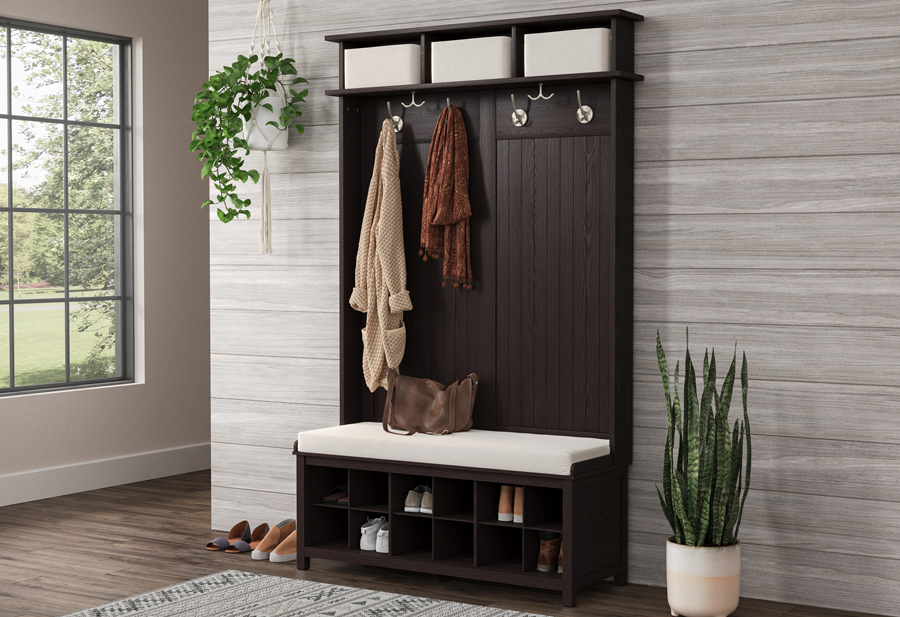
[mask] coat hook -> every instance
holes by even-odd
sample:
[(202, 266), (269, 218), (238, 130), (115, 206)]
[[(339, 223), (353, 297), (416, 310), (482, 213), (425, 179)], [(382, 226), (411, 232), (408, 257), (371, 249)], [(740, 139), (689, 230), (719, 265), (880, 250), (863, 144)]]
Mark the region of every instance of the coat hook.
[(404, 108), (415, 107), (421, 107), (425, 102), (416, 103), (415, 100), (415, 91), (412, 91), (412, 99), (410, 104), (402, 103), (401, 104)]
[(538, 96), (534, 96), (528, 95), (528, 99), (535, 101), (535, 100), (544, 99), (548, 100), (555, 96), (555, 93), (551, 93), (549, 96), (545, 96), (542, 91), (543, 83), (539, 83), (539, 92)]
[(404, 123), (402, 118), (398, 116), (394, 116), (392, 113), (391, 106), (390, 102), (388, 100), (387, 106), (389, 118), (392, 122), (394, 126), (395, 133), (398, 133), (402, 131), (404, 126)]
[(450, 100), (448, 96), (446, 99), (446, 105), (448, 109), (450, 106)]
[(527, 113), (523, 110), (517, 108), (514, 97), (514, 94), (511, 93), (511, 99), (513, 110), (511, 117), (514, 126), (520, 127), (524, 126), (527, 122), (528, 118)]
[(580, 90), (577, 90), (578, 109), (576, 112), (576, 116), (579, 122), (583, 124), (591, 122), (593, 117), (593, 113), (592, 108), (586, 105), (582, 105)]

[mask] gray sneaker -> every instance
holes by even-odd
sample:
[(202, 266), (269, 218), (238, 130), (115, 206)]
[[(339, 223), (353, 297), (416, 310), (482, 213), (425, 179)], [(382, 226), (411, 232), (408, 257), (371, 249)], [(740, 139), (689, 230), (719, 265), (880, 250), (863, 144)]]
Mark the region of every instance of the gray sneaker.
[(429, 488), (430, 487), (426, 487), (426, 491), (422, 497), (420, 512), (427, 514), (433, 514), (433, 494)]
[(377, 533), (387, 524), (387, 519), (383, 516), (375, 519), (367, 519), (367, 523), (361, 527), (360, 550), (372, 551), (376, 550)]
[(431, 493), (430, 487), (424, 485), (420, 485), (409, 492), (405, 501), (404, 512), (410, 512), (417, 513), (422, 511), (423, 499), (426, 493)]

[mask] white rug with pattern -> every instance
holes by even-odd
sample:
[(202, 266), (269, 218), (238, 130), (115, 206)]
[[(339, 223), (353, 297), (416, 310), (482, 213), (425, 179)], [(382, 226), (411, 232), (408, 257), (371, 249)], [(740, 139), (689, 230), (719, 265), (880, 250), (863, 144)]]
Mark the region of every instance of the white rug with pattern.
[(69, 614), (64, 617), (323, 617), (544, 617), (537, 615), (487, 607), (333, 585), (230, 570)]

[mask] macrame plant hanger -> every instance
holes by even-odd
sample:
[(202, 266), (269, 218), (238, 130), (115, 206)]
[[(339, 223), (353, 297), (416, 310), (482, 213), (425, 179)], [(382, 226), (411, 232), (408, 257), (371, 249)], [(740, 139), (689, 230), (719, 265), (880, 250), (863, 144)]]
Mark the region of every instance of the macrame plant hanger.
[[(271, 212), (271, 186), (267, 155), (269, 150), (283, 150), (287, 148), (287, 129), (277, 131), (271, 126), (265, 125), (270, 120), (278, 122), (280, 111), (285, 105), (284, 92), (276, 87), (277, 102), (270, 96), (262, 101), (273, 105), (273, 113), (258, 105), (252, 106), (249, 127), (244, 131), (250, 150), (261, 150), (263, 154), (263, 168), (261, 176), (261, 204), (260, 254), (272, 254)], [(278, 40), (273, 11), (269, 0), (260, 0), (256, 22), (250, 45), (250, 56), (254, 55), (259, 44), (259, 70), (265, 69), (265, 57), (281, 53), (281, 46)], [(267, 135), (265, 131), (274, 132), (274, 136)]]

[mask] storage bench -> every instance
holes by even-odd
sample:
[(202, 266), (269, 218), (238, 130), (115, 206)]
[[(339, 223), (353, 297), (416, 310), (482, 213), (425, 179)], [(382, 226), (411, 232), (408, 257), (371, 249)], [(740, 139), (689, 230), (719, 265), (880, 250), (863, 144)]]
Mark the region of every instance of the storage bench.
[[(351, 562), (562, 591), (564, 606), (574, 606), (578, 589), (614, 575), (617, 584), (626, 583), (626, 496), (627, 464), (614, 467), (607, 440), (562, 436), (475, 430), (444, 436), (386, 434), (379, 423), (363, 422), (301, 433), (293, 453), (297, 456), (298, 536), (298, 569), (308, 569), (310, 557)], [(390, 526), (389, 554), (359, 550), (360, 528), (368, 518), (387, 516)], [(563, 573), (537, 571), (540, 531), (561, 532), (563, 545)], [(501, 485), (524, 486), (523, 523), (499, 522), (497, 515)], [(407, 492), (421, 484), (432, 486), (434, 500), (433, 514), (403, 512)], [(331, 489), (347, 482), (349, 501), (347, 505), (322, 502)]]

